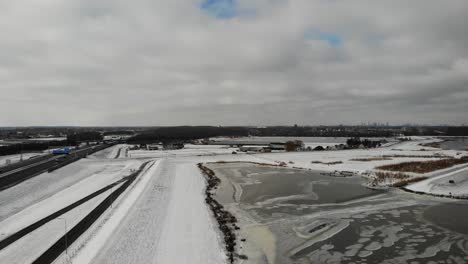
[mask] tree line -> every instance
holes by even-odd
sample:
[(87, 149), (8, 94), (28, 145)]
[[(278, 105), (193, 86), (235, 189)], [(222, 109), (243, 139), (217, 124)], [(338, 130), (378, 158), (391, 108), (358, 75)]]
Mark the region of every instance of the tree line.
[(0, 146), (0, 156), (5, 155), (11, 155), (18, 154), (22, 152), (29, 152), (42, 151), (46, 150), (50, 147), (58, 147), (67, 146), (67, 142), (64, 140), (62, 141), (58, 141), (38, 142), (34, 142), (17, 144), (2, 146)]
[(233, 137), (248, 136), (249, 134), (247, 128), (241, 127), (225, 127), (203, 126), (181, 126), (177, 127), (162, 127), (154, 130), (139, 134), (127, 140), (129, 143), (138, 144), (147, 144), (157, 142), (163, 142), (186, 141), (220, 136)]

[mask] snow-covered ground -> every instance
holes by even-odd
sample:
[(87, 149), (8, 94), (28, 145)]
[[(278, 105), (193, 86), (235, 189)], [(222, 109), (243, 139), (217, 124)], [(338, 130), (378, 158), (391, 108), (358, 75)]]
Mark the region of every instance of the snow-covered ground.
[(223, 247), (216, 229), (216, 226), (204, 201), (204, 195), (205, 181), (194, 163), (181, 163), (172, 158), (163, 158), (157, 167), (153, 168), (145, 174), (142, 179), (128, 195), (136, 194), (137, 198), (130, 207), (122, 205), (128, 211), (124, 216), (117, 214), (110, 218), (123, 218), (116, 221), (119, 225), (111, 224), (114, 230), (111, 234), (105, 226), (73, 259), (73, 263), (214, 263), (225, 263)]
[(230, 155), (234, 151), (238, 151), (238, 148), (227, 148), (224, 146), (200, 145), (193, 145), (187, 144), (184, 149), (174, 150), (153, 151), (145, 150), (137, 150), (129, 152), (129, 158), (145, 158), (150, 157), (154, 158), (175, 157), (191, 157), (212, 156), (225, 154)]
[[(329, 171), (342, 170), (358, 172), (373, 170), (377, 166), (402, 162), (435, 159), (420, 157), (393, 157), (388, 160), (376, 160), (365, 162), (351, 160), (358, 158), (373, 158), (385, 156), (426, 156), (439, 155), (456, 156), (460, 154), (456, 151), (442, 150), (418, 145), (433, 141), (432, 139), (419, 138), (412, 141), (399, 143), (376, 149), (310, 152), (272, 153), (250, 154), (243, 153), (231, 154), (238, 149), (218, 146), (187, 145), (185, 149), (166, 151), (151, 151), (141, 150), (129, 151), (129, 159), (154, 158), (160, 160), (158, 167), (150, 171), (151, 177), (145, 176), (148, 182), (140, 181), (127, 195), (138, 196), (126, 213), (110, 217), (109, 221), (116, 219), (111, 226), (111, 231), (103, 224), (103, 231), (99, 231), (72, 260), (77, 263), (225, 263), (222, 240), (210, 212), (205, 204), (203, 195), (204, 181), (195, 165), (199, 162), (234, 161), (246, 161), (275, 164), (284, 162), (290, 167)], [(312, 163), (310, 161), (320, 161), (324, 163), (341, 160), (341, 164), (331, 165)], [(108, 235), (100, 235), (102, 232)]]
[[(76, 250), (72, 257), (74, 263), (91, 263), (93, 259), (97, 258), (98, 254), (102, 254), (103, 249), (108, 243), (108, 241), (113, 234), (124, 227), (126, 219), (130, 217), (135, 208), (136, 201), (141, 200), (142, 194), (148, 187), (154, 178), (153, 176), (159, 169), (160, 160), (148, 165), (141, 175), (132, 185), (122, 198), (117, 201), (115, 207), (108, 212), (104, 224), (95, 230), (91, 228), (90, 232), (94, 231), (90, 238), (82, 244), (75, 246)], [(62, 263), (64, 259), (60, 259), (56, 262)], [(163, 202), (158, 205), (163, 206), (167, 203)], [(156, 212), (160, 212), (158, 208), (154, 208)], [(133, 237), (133, 232), (128, 234)], [(163, 199), (159, 201), (164, 201)]]
[[(222, 240), (216, 232), (217, 224), (212, 218), (211, 213), (205, 204), (204, 197), (205, 182), (198, 168), (193, 164), (177, 163), (175, 167), (174, 189), (170, 198), (167, 215), (163, 225), (163, 229), (160, 240), (161, 242), (156, 252), (156, 259), (155, 263), (200, 263), (213, 264), (224, 263), (226, 260), (225, 254), (222, 248)], [(179, 252), (185, 252), (181, 255)]]
[[(239, 152), (235, 155), (230, 155), (234, 151), (238, 151), (238, 148), (226, 148), (222, 146), (215, 147), (211, 145), (207, 146), (201, 145), (188, 145), (186, 149), (169, 151), (151, 151), (139, 150), (130, 152), (131, 158), (151, 157), (155, 158), (172, 157), (182, 158), (196, 162), (219, 161), (249, 161), (274, 164), (278, 164), (284, 162), (289, 167), (293, 167), (316, 170), (329, 171), (352, 171), (358, 173), (372, 171), (379, 166), (411, 161), (424, 161), (438, 159), (431, 156), (442, 156), (459, 157), (464, 155), (468, 155), (468, 151), (445, 150), (429, 147), (420, 146), (420, 144), (440, 141), (438, 139), (423, 137), (413, 137), (413, 141), (407, 141), (390, 145), (386, 147), (371, 149), (359, 149), (335, 151), (289, 152), (261, 153), (248, 154)], [(376, 160), (368, 161), (355, 161), (355, 159), (365, 159), (368, 158), (377, 158)], [(326, 163), (341, 162), (336, 164), (330, 165)], [(383, 157), (386, 159), (377, 160)]]
[(93, 159), (113, 159), (117, 157), (117, 154), (122, 155), (119, 151), (120, 149), (120, 152), (124, 152), (125, 149), (129, 147), (125, 144), (118, 144), (105, 149), (101, 151), (95, 153), (89, 156), (88, 158)]
[[(451, 155), (449, 154), (455, 155), (456, 153), (452, 151), (415, 151), (411, 150), (403, 151), (397, 151), (389, 149), (367, 149), (362, 150), (351, 150), (333, 151), (311, 152), (274, 153), (260, 154), (254, 155), (258, 158), (263, 159), (265, 163), (280, 162), (285, 162), (288, 167), (296, 167), (316, 170), (333, 171), (337, 170), (342, 171), (352, 171), (358, 173), (374, 170), (375, 167), (385, 165), (393, 164), (410, 161), (419, 161), (435, 159), (437, 158), (415, 157), (387, 157), (387, 159), (367, 161), (355, 161), (355, 159), (377, 158), (381, 158), (384, 156), (393, 156), (397, 155), (402, 156), (431, 156), (437, 153)], [(339, 163), (330, 165), (326, 164), (335, 162), (341, 162)]]
[[(350, 171), (361, 173), (372, 171), (378, 166), (409, 161), (429, 160), (434, 158), (414, 157), (440, 155), (459, 157), (468, 153), (464, 151), (443, 150), (419, 145), (435, 141), (428, 138), (414, 138), (413, 141), (399, 143), (376, 149), (362, 149), (354, 150), (250, 154), (242, 153), (232, 154), (237, 148), (222, 146), (187, 145), (182, 150), (158, 151), (136, 150), (127, 152), (128, 145), (116, 145), (51, 173), (46, 173), (33, 178), (0, 193), (0, 233), (9, 234), (30, 222), (94, 191), (128, 174), (149, 159), (156, 160), (154, 165), (143, 173), (122, 195), (112, 210), (108, 210), (105, 217), (87, 235), (87, 239), (77, 242), (70, 257), (73, 263), (226, 263), (223, 241), (212, 216), (204, 200), (205, 181), (195, 164), (202, 162), (231, 161), (245, 161), (274, 164), (284, 163), (289, 167), (329, 171)], [(457, 171), (451, 175), (459, 185), (460, 192), (468, 189), (467, 175)], [(445, 184), (446, 178), (439, 178), (439, 174), (431, 174), (432, 191)], [(382, 160), (375, 159), (383, 156), (410, 156), (408, 157), (392, 157)], [(355, 161), (355, 159), (373, 158), (373, 161)], [(325, 164), (331, 162), (342, 162), (334, 165)]]

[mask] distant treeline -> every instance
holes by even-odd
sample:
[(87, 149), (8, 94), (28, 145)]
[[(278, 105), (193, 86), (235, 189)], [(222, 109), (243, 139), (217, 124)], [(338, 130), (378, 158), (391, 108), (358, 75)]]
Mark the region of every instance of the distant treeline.
[(71, 145), (76, 145), (80, 142), (87, 141), (99, 141), (103, 140), (103, 137), (101, 133), (96, 131), (85, 131), (87, 132), (82, 132), (68, 135), (67, 138), (68, 143)]
[[(92, 141), (99, 141), (103, 140), (103, 136), (111, 134), (124, 135), (139, 134), (130, 139), (128, 143), (139, 143), (143, 144), (159, 141), (163, 142), (178, 141), (183, 141), (206, 138), (218, 136), (230, 136), (234, 137), (251, 136), (316, 137), (345, 137), (349, 138), (360, 137), (379, 137), (408, 136), (468, 136), (468, 126), (343, 126), (296, 126), (247, 127), (231, 127), (197, 126), (157, 127), (40, 127), (10, 128), (0, 129), (0, 139), (25, 139), (37, 137), (39, 135), (52, 135), (59, 136), (67, 134), (67, 145), (75, 145), (81, 142)], [(40, 145), (48, 143), (30, 143), (38, 145), (29, 147), (32, 150), (45, 149)], [(4, 152), (12, 152), (12, 150), (4, 150)], [(10, 148), (16, 147), (8, 146)]]
[(363, 146), (367, 148), (373, 148), (380, 147), (382, 142), (379, 140), (375, 140), (377, 141), (367, 139), (361, 140), (361, 139), (357, 137), (355, 138), (351, 138), (346, 141), (347, 145), (352, 148), (356, 148), (362, 145)]
[(84, 141), (100, 141), (104, 138), (100, 132), (92, 131), (87, 131), (85, 132), (75, 133), (67, 136), (67, 140), (55, 141), (33, 142), (27, 142), (23, 143), (4, 146), (0, 146), (0, 155), (9, 155), (18, 154), (22, 152), (29, 152), (42, 151), (46, 150), (51, 147), (56, 147), (73, 146), (78, 144)]
[(254, 128), (249, 128), (249, 134), (256, 136), (278, 136), (309, 137), (390, 137), (403, 135), (406, 136), (432, 136), (436, 135), (459, 136), (468, 136), (468, 126), (462, 126), (458, 127), (438, 126), (404, 127), (395, 126), (383, 127), (370, 127), (348, 126), (326, 126), (322, 127), (302, 126), (275, 126), (277, 127)]
[(256, 136), (272, 136), (295, 137), (390, 137), (395, 135), (395, 131), (387, 129), (373, 129), (342, 127), (325, 127), (321, 128), (313, 127), (285, 126), (278, 126), (276, 127), (254, 128), (249, 128), (249, 134)]
[(157, 142), (185, 141), (192, 140), (201, 139), (220, 136), (234, 136), (232, 137), (248, 136), (248, 129), (244, 127), (224, 127), (202, 126), (181, 126), (177, 127), (163, 127), (137, 135), (133, 137), (128, 140), (129, 143), (140, 144), (145, 144)]
[(461, 127), (448, 127), (447, 132), (447, 136), (468, 136), (468, 126), (465, 126)]
[(27, 152), (42, 151), (46, 150), (50, 147), (59, 147), (66, 146), (68, 142), (64, 141), (50, 141), (46, 142), (36, 142), (17, 144), (4, 146), (0, 146), (0, 156), (5, 155), (11, 155), (18, 154), (22, 152)]
[[(438, 126), (430, 127), (367, 127), (337, 126), (333, 127), (281, 126), (257, 128), (249, 127), (225, 127), (203, 126), (180, 126), (176, 127), (162, 127), (141, 133), (129, 139), (128, 143), (144, 144), (158, 142), (184, 141), (214, 137), (219, 136), (230, 136), (234, 137), (251, 136), (272, 136), (295, 137), (346, 137), (350, 138), (367, 137), (390, 137), (403, 135), (407, 136), (422, 135), (440, 135), (459, 136), (464, 135), (468, 136), (468, 127), (442, 127)], [(363, 142), (371, 144), (371, 142)]]
[(121, 130), (117, 131), (108, 131), (103, 133), (104, 136), (109, 135), (131, 135), (136, 134), (133, 131)]

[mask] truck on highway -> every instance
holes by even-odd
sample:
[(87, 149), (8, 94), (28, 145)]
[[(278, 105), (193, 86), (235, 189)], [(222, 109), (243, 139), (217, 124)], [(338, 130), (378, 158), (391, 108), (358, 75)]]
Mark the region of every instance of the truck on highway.
[(65, 148), (61, 149), (56, 149), (52, 151), (52, 154), (57, 155), (61, 155), (65, 154), (66, 155), (70, 154), (70, 150), (71, 152), (70, 148)]

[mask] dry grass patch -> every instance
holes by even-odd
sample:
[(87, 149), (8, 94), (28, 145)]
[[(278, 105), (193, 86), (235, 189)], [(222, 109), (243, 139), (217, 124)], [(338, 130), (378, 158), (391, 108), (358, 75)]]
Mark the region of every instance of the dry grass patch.
[(411, 183), (417, 182), (420, 181), (427, 179), (427, 177), (415, 177), (408, 179), (397, 182), (393, 184), (392, 183), (392, 187), (403, 187)]
[(388, 186), (395, 187), (402, 187), (407, 185), (410, 183), (417, 182), (428, 178), (426, 177), (413, 177), (407, 174), (399, 172), (398, 173), (386, 172), (377, 172), (375, 173), (376, 177), (376, 182), (380, 184), (385, 183), (383, 184), (388, 184)]
[(319, 161), (311, 161), (312, 164), (317, 164), (332, 165), (341, 164), (344, 162), (340, 161), (325, 162)]
[(433, 143), (428, 143), (418, 144), (425, 147), (440, 148), (440, 143), (442, 142), (431, 142)]
[(431, 155), (409, 155), (395, 154), (393, 155), (385, 155), (382, 157), (387, 158), (453, 158), (450, 156), (441, 154)]
[(390, 171), (407, 172), (422, 173), (426, 173), (451, 167), (457, 165), (468, 163), (468, 157), (463, 157), (459, 159), (454, 158), (429, 161), (409, 162), (405, 162), (397, 164), (387, 165), (376, 167), (376, 169)]
[(406, 179), (411, 178), (411, 176), (407, 174), (399, 172), (400, 173), (382, 172), (376, 172), (375, 174), (378, 181), (381, 182), (387, 181), (389, 179), (403, 180)]
[(391, 158), (387, 157), (371, 157), (369, 158), (360, 158), (350, 159), (350, 161), (369, 162), (372, 161), (392, 160)]
[(262, 166), (268, 166), (279, 167), (283, 167), (283, 165), (282, 164), (278, 164), (262, 163), (258, 162), (244, 161), (224, 161), (220, 160), (222, 161), (208, 162), (205, 164), (226, 164), (241, 163), (252, 164)]

